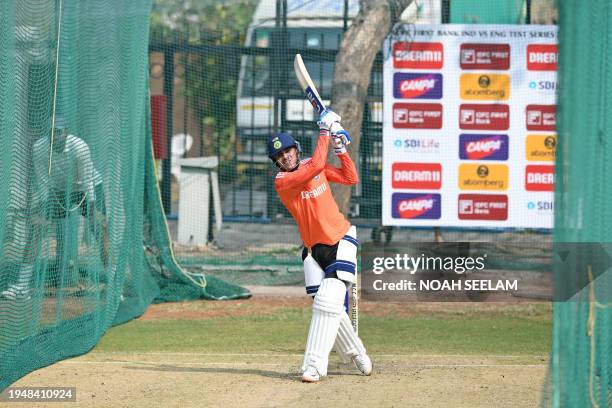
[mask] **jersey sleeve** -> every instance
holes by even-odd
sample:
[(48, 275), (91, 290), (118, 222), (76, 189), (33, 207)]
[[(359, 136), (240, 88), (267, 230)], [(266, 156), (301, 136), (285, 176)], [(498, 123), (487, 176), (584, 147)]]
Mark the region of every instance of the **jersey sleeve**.
[(325, 174), (327, 178), (330, 182), (338, 183), (348, 185), (352, 185), (356, 184), (359, 180), (356, 169), (353, 162), (348, 153), (344, 153), (337, 156), (340, 159), (341, 165), (340, 169), (330, 164), (326, 164), (325, 169)]
[(275, 187), (276, 191), (281, 191), (299, 188), (305, 184), (311, 179), (325, 169), (325, 166), (328, 152), (329, 140), (330, 139), (328, 131), (321, 131), (318, 139), (317, 146), (311, 160), (303, 165), (300, 165), (298, 169), (292, 172), (279, 172), (276, 177), (275, 182)]

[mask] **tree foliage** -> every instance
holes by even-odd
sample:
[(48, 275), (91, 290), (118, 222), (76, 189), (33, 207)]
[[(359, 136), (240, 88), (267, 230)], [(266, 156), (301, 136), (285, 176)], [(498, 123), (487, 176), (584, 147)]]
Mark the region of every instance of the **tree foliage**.
[[(151, 25), (151, 41), (162, 44), (178, 53), (180, 57), (187, 106), (192, 110), (200, 125), (200, 150), (203, 155), (220, 155), (221, 164), (230, 162), (234, 153), (233, 142), (235, 136), (236, 98), (241, 57), (238, 53), (226, 51), (221, 47), (231, 45), (243, 45), (247, 29), (257, 5), (257, 0), (238, 0), (221, 2), (212, 0), (156, 0), (153, 7)], [(185, 53), (183, 47), (189, 45), (209, 45), (218, 46), (215, 51), (195, 52)]]

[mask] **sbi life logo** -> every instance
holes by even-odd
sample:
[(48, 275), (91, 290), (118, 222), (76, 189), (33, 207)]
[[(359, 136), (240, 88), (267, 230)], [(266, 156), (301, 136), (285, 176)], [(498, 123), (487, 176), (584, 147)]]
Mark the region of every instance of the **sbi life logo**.
[(533, 202), (535, 201), (531, 201), (527, 203), (527, 206), (528, 210), (549, 211), (553, 211), (554, 209), (554, 202), (552, 201), (541, 201)]
[(402, 148), (406, 150), (417, 150), (423, 152), (434, 151), (440, 148), (440, 142), (434, 139), (414, 139), (408, 138), (406, 139), (395, 139), (393, 143), (396, 148)]
[(529, 82), (528, 87), (533, 90), (550, 91), (556, 91), (557, 89), (557, 85), (556, 81), (533, 81)]

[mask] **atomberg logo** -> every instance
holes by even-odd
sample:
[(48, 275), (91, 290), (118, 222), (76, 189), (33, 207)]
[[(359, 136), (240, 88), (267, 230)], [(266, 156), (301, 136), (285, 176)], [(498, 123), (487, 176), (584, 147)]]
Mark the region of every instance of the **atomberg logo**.
[(463, 190), (508, 190), (508, 177), (509, 173), (507, 165), (497, 164), (461, 164), (459, 167), (459, 188)]
[(392, 217), (399, 219), (439, 219), (441, 215), (441, 198), (440, 194), (406, 193), (394, 193), (392, 196)]
[(526, 126), (527, 130), (544, 131), (556, 131), (556, 105), (527, 105), (526, 110)]
[(398, 163), (392, 163), (392, 188), (417, 189), (440, 189), (442, 182), (442, 168), (440, 163)]
[(443, 66), (444, 55), (442, 43), (414, 42), (396, 42), (393, 46), (393, 58), (394, 68), (423, 69), (441, 69)]
[(461, 44), (460, 51), (460, 65), (462, 69), (504, 70), (508, 70), (510, 66), (510, 44), (467, 44)]
[(442, 99), (442, 74), (426, 73), (394, 73), (394, 97), (400, 99)]
[(526, 142), (526, 159), (529, 161), (554, 161), (556, 154), (556, 144), (557, 142), (556, 135), (527, 135)]
[(527, 69), (537, 71), (557, 71), (558, 53), (558, 46), (555, 44), (532, 44), (527, 46)]
[(508, 216), (508, 197), (504, 195), (472, 194), (460, 194), (458, 200), (458, 218), (465, 220), (499, 220), (497, 221), (507, 220)]
[(510, 95), (510, 76), (505, 74), (463, 74), (460, 78), (460, 94), (461, 98), (466, 99), (491, 100), (507, 100)]
[(554, 165), (527, 165), (525, 173), (525, 189), (528, 191), (554, 191)]
[(400, 128), (425, 129), (442, 129), (442, 105), (436, 103), (428, 104), (420, 103), (395, 103), (393, 106), (393, 128)]
[(469, 134), (460, 134), (460, 141), (459, 154), (461, 160), (508, 160), (508, 135)]
[(509, 106), (504, 104), (461, 104), (459, 112), (459, 128), (469, 130), (506, 130), (509, 128), (510, 116)]

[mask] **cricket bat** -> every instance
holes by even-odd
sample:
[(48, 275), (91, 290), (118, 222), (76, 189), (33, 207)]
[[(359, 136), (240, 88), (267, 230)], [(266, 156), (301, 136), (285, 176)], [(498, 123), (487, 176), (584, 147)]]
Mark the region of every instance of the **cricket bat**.
[(318, 93), (316, 88), (307, 70), (300, 54), (296, 54), (294, 61), (294, 70), (301, 87), (305, 93), (307, 98), (319, 116), (325, 109), (325, 105), (323, 101)]
[[(294, 68), (297, 79), (307, 98), (319, 116), (326, 108), (326, 107), (317, 90), (307, 70), (300, 54), (296, 54), (294, 61)], [(344, 131), (344, 138), (347, 145), (351, 143), (350, 136)]]

